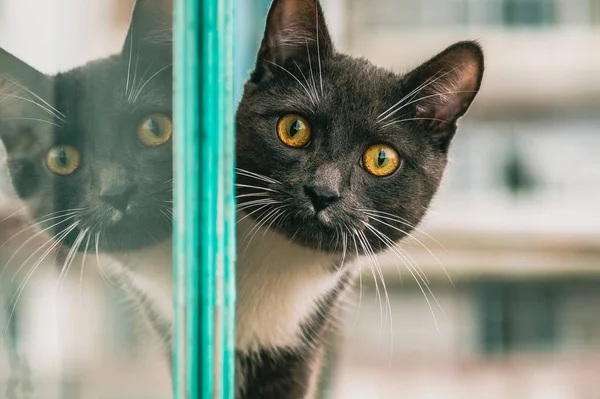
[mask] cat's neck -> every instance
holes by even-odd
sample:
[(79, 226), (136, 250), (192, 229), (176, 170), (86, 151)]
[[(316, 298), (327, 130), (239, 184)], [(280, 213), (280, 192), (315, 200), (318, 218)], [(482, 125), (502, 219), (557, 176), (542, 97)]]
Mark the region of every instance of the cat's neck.
[(132, 251), (109, 254), (113, 261), (108, 269), (110, 277), (115, 280), (118, 285), (127, 292), (130, 297), (139, 306), (154, 331), (165, 345), (165, 350), (169, 351), (172, 339), (172, 330), (174, 318), (172, 269), (172, 242), (170, 240), (155, 245)]
[(302, 326), (307, 324), (315, 314), (318, 303), (336, 287), (339, 276), (334, 269), (339, 256), (325, 253), (303, 247), (294, 243), (286, 237), (268, 229), (253, 230), (257, 225), (249, 218), (245, 218), (237, 224), (237, 302), (236, 349), (241, 352), (255, 352), (260, 350), (283, 349), (293, 349), (302, 343)]
[[(335, 266), (340, 260), (338, 255), (321, 252), (295, 244), (286, 237), (269, 229), (253, 230), (257, 224), (248, 217), (237, 224), (237, 264), (236, 349), (244, 354), (263, 350), (292, 349), (302, 344), (302, 327), (309, 323), (316, 313), (318, 303), (336, 288), (340, 279), (340, 273), (336, 272)], [(152, 311), (160, 310), (164, 319), (173, 320), (173, 286), (171, 260), (172, 253), (171, 242), (167, 242), (140, 250), (114, 255), (124, 269), (116, 268), (117, 273), (131, 285), (130, 291), (143, 291), (154, 305)]]

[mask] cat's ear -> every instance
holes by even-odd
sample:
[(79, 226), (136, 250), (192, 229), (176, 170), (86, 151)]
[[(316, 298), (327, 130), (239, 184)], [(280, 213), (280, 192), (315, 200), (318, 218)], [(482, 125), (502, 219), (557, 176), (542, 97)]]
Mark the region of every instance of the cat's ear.
[(484, 70), (484, 58), (482, 49), (478, 43), (470, 41), (455, 43), (408, 74), (404, 79), (405, 104), (411, 103), (415, 112), (415, 118), (421, 118), (421, 124), (429, 135), (435, 144), (446, 150), (455, 132), (458, 119), (466, 113), (479, 90)]
[(318, 68), (317, 64), (334, 53), (334, 47), (318, 0), (274, 0), (268, 14), (265, 32), (258, 55), (256, 67), (251, 80), (259, 81), (266, 76), (271, 76), (282, 73), (292, 73), (284, 70), (298, 72), (296, 68)]
[(136, 0), (132, 13), (129, 28), (122, 52), (126, 57), (140, 58), (152, 62), (159, 58), (163, 59), (172, 57), (173, 13), (173, 0)]
[(0, 47), (0, 117), (5, 116), (16, 102), (17, 96), (30, 98), (29, 96), (37, 97), (41, 101), (49, 101), (49, 97), (51, 88), (50, 79), (45, 75)]
[(48, 77), (6, 51), (0, 47), (0, 138), (8, 151), (17, 146), (26, 146), (31, 140), (31, 136), (27, 133), (31, 130), (29, 125), (43, 120), (51, 122), (55, 114), (51, 104), (53, 99), (52, 88), (52, 80)]

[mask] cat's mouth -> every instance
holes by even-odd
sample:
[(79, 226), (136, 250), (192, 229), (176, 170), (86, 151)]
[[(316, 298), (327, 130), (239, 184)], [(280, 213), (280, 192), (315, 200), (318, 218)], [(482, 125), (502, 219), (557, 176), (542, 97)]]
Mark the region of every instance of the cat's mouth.
[(97, 211), (91, 214), (80, 215), (66, 234), (56, 234), (55, 236), (60, 239), (62, 246), (73, 248), (77, 251), (82, 252), (92, 249), (102, 252), (119, 252), (132, 250), (164, 241), (171, 237), (172, 229), (171, 219), (159, 212), (154, 215), (147, 213), (135, 212), (135, 209), (117, 210), (104, 209), (103, 211)]

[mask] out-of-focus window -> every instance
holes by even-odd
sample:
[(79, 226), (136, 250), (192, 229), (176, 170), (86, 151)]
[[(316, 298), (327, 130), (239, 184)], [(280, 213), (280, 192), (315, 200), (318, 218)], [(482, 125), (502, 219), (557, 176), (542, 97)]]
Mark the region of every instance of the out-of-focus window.
[(388, 27), (398, 29), (419, 27), (433, 30), (446, 27), (477, 26), (538, 27), (569, 24), (586, 26), (598, 24), (598, 0), (425, 0), (421, 1), (399, 0), (383, 0), (377, 7), (373, 7), (370, 3), (352, 0), (351, 4), (355, 9), (354, 17), (367, 26), (383, 29)]

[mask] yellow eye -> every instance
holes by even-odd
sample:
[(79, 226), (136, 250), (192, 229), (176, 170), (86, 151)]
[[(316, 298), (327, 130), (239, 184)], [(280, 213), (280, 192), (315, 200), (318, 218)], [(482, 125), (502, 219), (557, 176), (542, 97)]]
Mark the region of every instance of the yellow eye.
[(295, 114), (286, 114), (279, 119), (277, 126), (277, 132), (280, 139), (283, 143), (290, 147), (299, 148), (303, 147), (309, 143), (311, 138), (311, 129), (305, 118)]
[(168, 142), (171, 138), (173, 134), (173, 126), (171, 118), (162, 114), (155, 114), (148, 116), (142, 120), (138, 127), (138, 138), (146, 146), (154, 147), (162, 145)]
[(51, 149), (46, 156), (46, 165), (51, 172), (58, 175), (65, 176), (72, 174), (80, 166), (80, 153), (76, 148), (66, 145), (61, 145)]
[(368, 172), (375, 176), (382, 177), (389, 176), (397, 170), (401, 162), (399, 155), (395, 149), (388, 145), (384, 144), (377, 144), (368, 148), (363, 155), (363, 166)]

